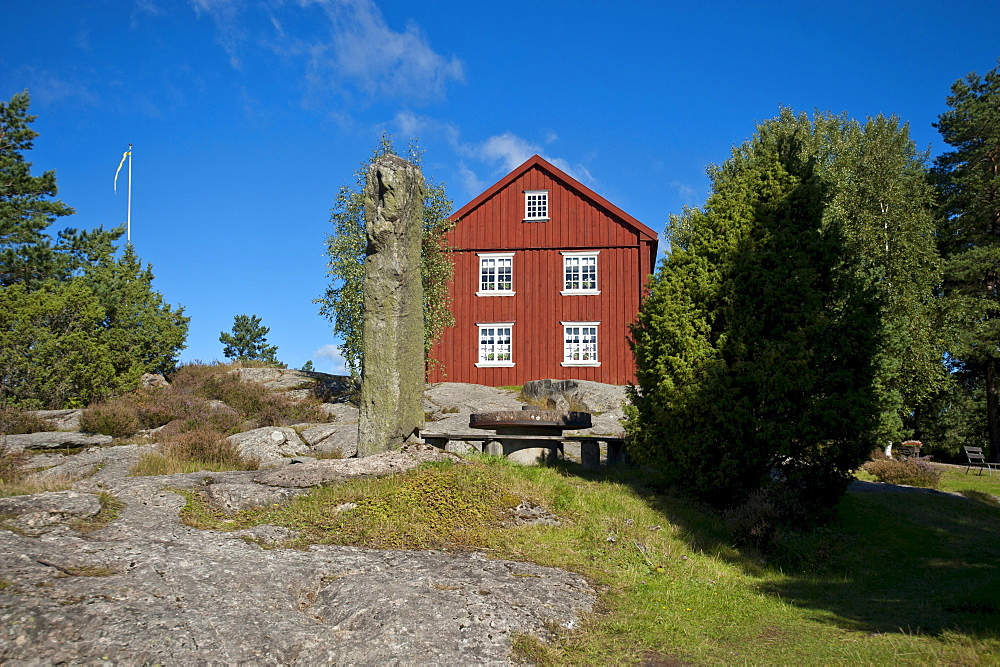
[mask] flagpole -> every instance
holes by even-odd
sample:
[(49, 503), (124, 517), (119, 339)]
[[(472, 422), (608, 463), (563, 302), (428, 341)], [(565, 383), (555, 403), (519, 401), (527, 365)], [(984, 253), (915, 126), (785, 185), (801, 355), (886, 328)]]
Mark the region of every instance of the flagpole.
[(131, 198), (132, 176), (132, 143), (130, 143), (128, 153), (128, 186), (127, 209), (127, 243), (130, 244), (131, 208)]

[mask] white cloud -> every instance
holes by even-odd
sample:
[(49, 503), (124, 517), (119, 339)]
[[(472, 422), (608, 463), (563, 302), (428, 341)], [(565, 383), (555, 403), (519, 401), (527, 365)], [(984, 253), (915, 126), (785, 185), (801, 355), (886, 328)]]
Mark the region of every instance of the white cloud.
[(239, 15), (242, 9), (242, 3), (238, 0), (190, 0), (197, 15), (206, 14), (212, 18), (216, 26), (218, 41), (229, 57), (230, 63), (233, 68), (239, 70), (242, 65), (239, 55), (243, 44), (247, 39), (248, 35), (239, 22)]
[(330, 22), (330, 42), (314, 52), (311, 66), (317, 70), (352, 80), (357, 87), (372, 95), (423, 100), (442, 97), (447, 84), (452, 81), (464, 82), (464, 66), (459, 58), (442, 56), (432, 49), (416, 24), (410, 23), (403, 32), (394, 30), (388, 26), (377, 6), (370, 0), (305, 0), (304, 4), (314, 4), (322, 7)]
[(417, 115), (410, 111), (406, 110), (396, 114), (393, 120), (393, 124), (398, 135), (405, 139), (416, 138), (428, 128), (428, 119)]
[(500, 163), (504, 171), (508, 172), (520, 165), (533, 155), (541, 152), (541, 148), (510, 132), (506, 132), (502, 134), (491, 136), (477, 146), (472, 148), (472, 152), (486, 162)]
[(689, 185), (676, 180), (670, 182), (670, 186), (674, 189), (684, 205), (697, 205), (701, 203), (698, 197), (695, 188)]
[(312, 359), (315, 363), (318, 371), (336, 375), (343, 375), (348, 374), (346, 362), (339, 347), (333, 344), (325, 344), (316, 350), (312, 355)]
[[(583, 164), (572, 163), (565, 159), (547, 155), (541, 146), (510, 132), (505, 132), (490, 137), (479, 143), (463, 143), (456, 141), (456, 150), (465, 157), (475, 159), (491, 167), (494, 175), (502, 175), (511, 171), (536, 154), (581, 182), (593, 187), (597, 181)], [(462, 167), (462, 179), (467, 184), (471, 184), (479, 180), (471, 171), (469, 167), (463, 163)], [(550, 132), (545, 141), (553, 141), (554, 134)]]
[(80, 106), (99, 106), (100, 100), (94, 90), (81, 81), (86, 80), (86, 74), (82, 72), (78, 78), (66, 79), (49, 71), (32, 68), (22, 68), (19, 73), (19, 78), (27, 82), (27, 87), (34, 102), (42, 104), (51, 104), (68, 101)]
[(465, 191), (471, 194), (481, 192), (486, 188), (486, 184), (477, 176), (475, 172), (466, 165), (464, 161), (460, 161), (458, 166), (459, 176)]
[[(190, 0), (197, 14), (210, 16), (216, 25), (217, 39), (229, 57), (233, 68), (242, 69), (249, 49), (265, 49), (297, 63), (313, 95), (334, 91), (342, 93), (359, 92), (368, 97), (423, 102), (443, 97), (449, 84), (464, 81), (464, 63), (455, 56), (448, 57), (435, 52), (416, 23), (409, 23), (403, 31), (391, 29), (373, 0), (301, 0), (297, 3), (275, 0), (260, 4), (249, 4), (239, 0)], [(287, 27), (295, 24), (312, 26), (308, 34), (291, 34)], [(317, 9), (321, 14), (310, 13), (304, 21), (293, 21), (290, 12), (306, 13)]]

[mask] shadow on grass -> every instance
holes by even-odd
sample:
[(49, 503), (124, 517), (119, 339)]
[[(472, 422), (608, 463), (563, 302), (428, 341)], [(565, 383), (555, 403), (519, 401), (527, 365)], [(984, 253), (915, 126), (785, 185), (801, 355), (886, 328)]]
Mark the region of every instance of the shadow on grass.
[(815, 620), (835, 624), (846, 630), (875, 634), (900, 632), (936, 636), (951, 632), (979, 639), (1000, 638), (1000, 509), (991, 495), (971, 490), (961, 495), (921, 492), (902, 493), (849, 491), (840, 503), (835, 521), (810, 533), (790, 536), (782, 552), (765, 559), (751, 550), (734, 549), (719, 514), (688, 500), (671, 497), (653, 472), (634, 469), (608, 469), (593, 473), (571, 465), (566, 472), (591, 479), (614, 481), (628, 485), (652, 507), (681, 529), (683, 539), (693, 548), (733, 564), (760, 581), (759, 590), (807, 611)]

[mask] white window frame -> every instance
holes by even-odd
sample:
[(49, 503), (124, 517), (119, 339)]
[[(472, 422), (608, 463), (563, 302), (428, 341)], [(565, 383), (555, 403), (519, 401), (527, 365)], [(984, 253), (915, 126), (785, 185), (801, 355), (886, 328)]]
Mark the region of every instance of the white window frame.
[[(513, 322), (506, 323), (477, 323), (477, 354), (478, 362), (474, 365), (478, 367), (513, 367), (515, 364), (513, 360)], [(497, 338), (504, 335), (499, 330), (507, 330), (507, 341), (505, 350), (503, 343), (498, 343)], [(496, 357), (506, 355), (506, 360)], [(493, 359), (487, 358), (493, 354)]]
[[(561, 251), (564, 258), (563, 263), (562, 283), (563, 287), (561, 295), (598, 295), (602, 292), (598, 289), (599, 282), (598, 259), (599, 251)], [(569, 288), (570, 281), (569, 277), (571, 269), (575, 266), (581, 286), (582, 284), (583, 259), (593, 259), (594, 288)]]
[[(599, 343), (600, 337), (599, 332), (600, 322), (561, 322), (562, 328), (561, 333), (564, 358), (561, 364), (564, 367), (598, 367), (602, 364), (599, 359)], [(588, 342), (582, 339), (588, 335), (593, 336), (592, 349), (588, 350), (584, 349)], [(592, 328), (594, 332), (587, 334), (583, 332), (571, 333), (570, 329)], [(567, 340), (574, 335), (581, 338), (575, 343), (576, 348), (570, 347), (575, 344)], [(583, 356), (591, 357), (585, 360)], [(575, 354), (577, 359), (571, 358)]]
[(550, 219), (549, 212), (549, 190), (524, 190), (525, 198), (525, 208), (524, 221), (547, 221)]
[[(507, 253), (478, 253), (479, 267), (477, 281), (479, 288), (475, 295), (481, 297), (504, 296), (514, 296), (515, 292), (513, 288), (513, 252)], [(499, 289), (503, 282), (497, 280), (498, 276), (496, 271), (498, 263), (508, 260), (510, 273), (509, 289)], [(490, 262), (493, 265), (492, 281), (487, 281), (487, 286), (485, 290), (483, 277), (484, 270)]]

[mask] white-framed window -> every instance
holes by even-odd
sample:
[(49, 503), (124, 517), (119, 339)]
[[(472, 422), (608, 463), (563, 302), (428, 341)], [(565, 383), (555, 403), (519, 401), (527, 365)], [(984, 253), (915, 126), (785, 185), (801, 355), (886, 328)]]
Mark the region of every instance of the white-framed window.
[(564, 358), (561, 366), (600, 366), (598, 355), (598, 334), (599, 322), (561, 322), (563, 329)]
[(582, 294), (595, 295), (600, 294), (598, 287), (598, 272), (597, 268), (599, 251), (581, 252), (570, 252), (564, 251), (563, 289), (561, 294), (565, 295)]
[(475, 365), (479, 367), (492, 367), (496, 366), (505, 367), (514, 366), (512, 355), (512, 333), (513, 323), (477, 323), (479, 335), (478, 340), (478, 361)]
[(479, 253), (479, 259), (480, 275), (477, 296), (513, 296), (515, 293), (513, 289), (513, 259), (514, 253)]
[(548, 190), (530, 190), (525, 192), (525, 213), (524, 220), (529, 221), (545, 221), (549, 219)]

